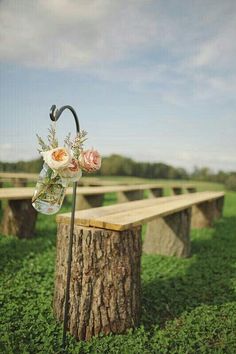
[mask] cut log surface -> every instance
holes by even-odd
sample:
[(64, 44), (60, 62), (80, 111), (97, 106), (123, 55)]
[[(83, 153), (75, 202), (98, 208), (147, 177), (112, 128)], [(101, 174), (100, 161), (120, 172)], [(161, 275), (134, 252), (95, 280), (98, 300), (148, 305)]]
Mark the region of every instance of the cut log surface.
[[(137, 228), (121, 232), (102, 230), (104, 229), (92, 229), (76, 226), (74, 232), (72, 263), (72, 269), (70, 289), (69, 314), (68, 328), (71, 334), (81, 340), (86, 340), (101, 333), (123, 333), (126, 329), (139, 325), (140, 315), (140, 271), (141, 249), (141, 228)], [(54, 300), (54, 312), (56, 317), (59, 321), (63, 321), (64, 296), (66, 277), (67, 251), (68, 245), (69, 225), (58, 224), (56, 273)]]

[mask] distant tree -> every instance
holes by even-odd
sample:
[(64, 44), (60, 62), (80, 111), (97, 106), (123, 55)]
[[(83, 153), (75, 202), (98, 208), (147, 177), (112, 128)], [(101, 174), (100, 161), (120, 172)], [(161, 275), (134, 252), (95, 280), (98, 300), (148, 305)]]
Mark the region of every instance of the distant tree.
[(229, 177), (226, 180), (225, 184), (227, 189), (229, 190), (236, 191), (236, 171), (235, 173), (231, 173)]

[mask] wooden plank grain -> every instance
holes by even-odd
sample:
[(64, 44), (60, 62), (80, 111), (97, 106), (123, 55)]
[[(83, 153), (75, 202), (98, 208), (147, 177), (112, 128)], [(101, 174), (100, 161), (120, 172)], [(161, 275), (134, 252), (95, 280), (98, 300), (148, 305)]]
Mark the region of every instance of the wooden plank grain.
[[(113, 230), (124, 230), (128, 228), (137, 226), (149, 221), (158, 216), (164, 216), (190, 207), (195, 204), (203, 203), (203, 202), (216, 199), (224, 196), (224, 192), (201, 192), (199, 193), (185, 195), (160, 198), (135, 202), (131, 202), (108, 207), (103, 207), (81, 211), (77, 211), (75, 215), (75, 224), (79, 225), (110, 229)], [(66, 223), (70, 223), (70, 213), (60, 214), (57, 217), (57, 222)]]

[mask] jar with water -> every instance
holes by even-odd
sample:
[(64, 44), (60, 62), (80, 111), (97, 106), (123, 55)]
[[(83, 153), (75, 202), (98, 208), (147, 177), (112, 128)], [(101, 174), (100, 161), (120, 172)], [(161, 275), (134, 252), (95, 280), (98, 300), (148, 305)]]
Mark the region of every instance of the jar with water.
[(32, 200), (32, 204), (35, 209), (39, 212), (48, 215), (57, 213), (60, 209), (64, 199), (67, 185), (67, 182), (58, 175), (54, 175), (54, 172), (45, 162), (39, 175), (34, 194)]

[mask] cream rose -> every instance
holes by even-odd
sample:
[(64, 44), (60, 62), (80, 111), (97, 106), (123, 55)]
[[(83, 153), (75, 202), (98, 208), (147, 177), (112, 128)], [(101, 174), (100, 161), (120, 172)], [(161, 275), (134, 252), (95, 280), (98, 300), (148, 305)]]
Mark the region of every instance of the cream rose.
[(69, 152), (66, 148), (62, 147), (60, 147), (47, 151), (41, 153), (45, 162), (51, 169), (56, 170), (60, 170), (65, 168), (70, 164), (71, 160), (71, 156)]
[(60, 176), (65, 179), (66, 179), (70, 182), (74, 182), (79, 180), (80, 179), (82, 175), (82, 171), (79, 165), (79, 162), (73, 158), (72, 159), (68, 167), (60, 171)]
[(91, 149), (93, 150), (88, 150), (81, 153), (79, 159), (79, 163), (82, 169), (86, 171), (87, 172), (93, 172), (101, 168), (101, 157), (98, 151)]

